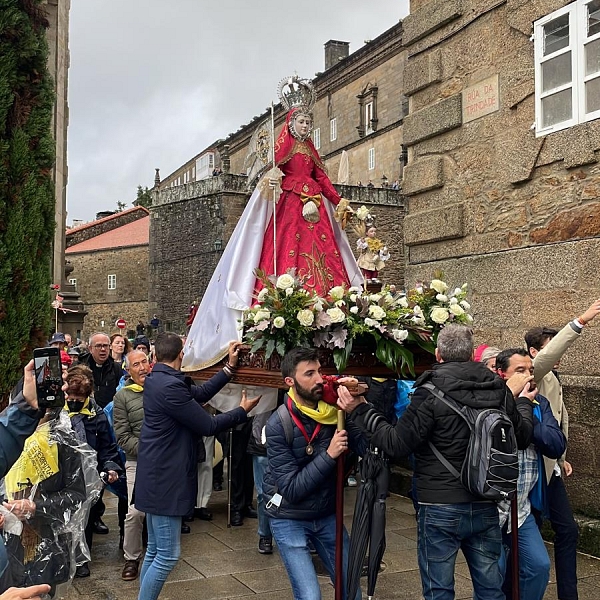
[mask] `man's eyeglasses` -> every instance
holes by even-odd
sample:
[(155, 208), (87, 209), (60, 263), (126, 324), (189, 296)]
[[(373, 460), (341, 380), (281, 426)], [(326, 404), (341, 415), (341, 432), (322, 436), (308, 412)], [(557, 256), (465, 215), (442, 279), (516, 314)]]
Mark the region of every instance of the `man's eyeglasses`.
[(105, 349), (107, 349), (111, 346), (108, 344), (95, 344), (93, 347), (98, 350)]

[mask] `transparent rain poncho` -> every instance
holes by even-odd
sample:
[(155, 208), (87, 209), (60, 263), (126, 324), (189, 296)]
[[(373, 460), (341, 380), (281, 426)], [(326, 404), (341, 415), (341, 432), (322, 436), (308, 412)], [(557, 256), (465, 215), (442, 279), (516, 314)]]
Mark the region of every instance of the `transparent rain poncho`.
[(66, 588), (72, 579), (77, 565), (91, 558), (85, 540), (84, 532), (90, 509), (98, 498), (103, 485), (97, 471), (96, 452), (87, 444), (79, 441), (73, 432), (67, 412), (54, 409), (48, 420), (39, 425), (36, 431), (26, 442), (22, 454), (4, 478), (4, 499), (8, 502), (24, 499), (35, 502), (35, 510), (19, 519), (2, 505), (0, 512), (4, 517), (3, 535), (8, 555), (8, 566), (0, 581), (0, 592), (11, 586), (19, 587), (45, 583), (51, 585), (50, 597), (60, 597), (66, 593)]

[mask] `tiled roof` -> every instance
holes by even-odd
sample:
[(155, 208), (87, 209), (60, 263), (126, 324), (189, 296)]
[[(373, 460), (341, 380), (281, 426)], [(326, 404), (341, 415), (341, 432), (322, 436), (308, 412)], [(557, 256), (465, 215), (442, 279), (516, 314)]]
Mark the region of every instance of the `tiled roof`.
[(141, 211), (144, 213), (149, 214), (149, 211), (145, 207), (139, 206), (134, 206), (132, 208), (115, 213), (106, 217), (83, 224), (73, 228), (67, 229), (67, 235), (82, 231), (91, 227), (95, 227), (106, 222), (118, 219), (133, 212), (137, 211)]
[(133, 222), (114, 229), (72, 246), (66, 249), (66, 254), (124, 247), (149, 244), (149, 235), (150, 217), (146, 216)]

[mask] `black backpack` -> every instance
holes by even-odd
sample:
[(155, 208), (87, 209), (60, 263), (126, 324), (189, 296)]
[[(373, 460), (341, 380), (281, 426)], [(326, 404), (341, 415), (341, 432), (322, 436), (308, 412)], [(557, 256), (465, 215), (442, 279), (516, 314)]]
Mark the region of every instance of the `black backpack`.
[(477, 409), (461, 404), (449, 397), (442, 390), (428, 382), (421, 386), (460, 416), (468, 425), (471, 431), (468, 446), (460, 474), (430, 441), (429, 446), (440, 461), (459, 480), (470, 493), (483, 499), (498, 501), (506, 499), (511, 493), (516, 492), (519, 472), (517, 444), (513, 424), (504, 410), (495, 408)]

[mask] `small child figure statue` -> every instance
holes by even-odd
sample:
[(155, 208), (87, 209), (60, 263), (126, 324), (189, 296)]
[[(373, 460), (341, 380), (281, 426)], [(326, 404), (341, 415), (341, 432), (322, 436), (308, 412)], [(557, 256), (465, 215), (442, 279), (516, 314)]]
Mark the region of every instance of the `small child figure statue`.
[(367, 230), (365, 235), (357, 240), (357, 248), (360, 254), (357, 262), (366, 279), (367, 283), (380, 283), (378, 277), (379, 273), (384, 267), (386, 261), (391, 257), (387, 247), (376, 235), (377, 231), (375, 226), (370, 226)]

